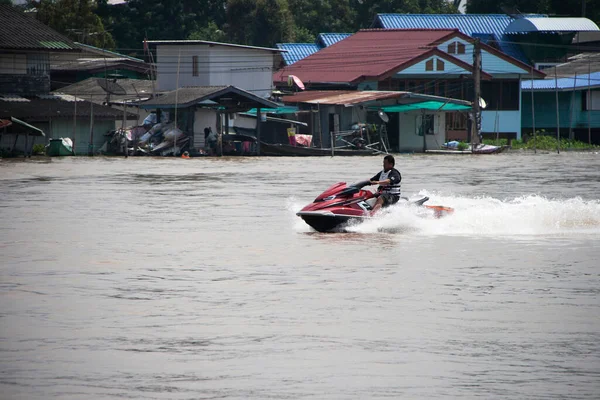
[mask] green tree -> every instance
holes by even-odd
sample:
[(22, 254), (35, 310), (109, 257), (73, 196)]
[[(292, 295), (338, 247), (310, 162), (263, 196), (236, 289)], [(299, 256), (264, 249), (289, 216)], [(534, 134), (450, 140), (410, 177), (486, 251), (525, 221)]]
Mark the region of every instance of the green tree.
[(115, 45), (113, 37), (105, 28), (99, 16), (95, 14), (96, 3), (92, 0), (36, 0), (28, 2), (28, 7), (32, 8), (36, 8), (38, 20), (75, 41), (99, 47), (112, 49)]
[(230, 0), (227, 2), (226, 13), (227, 22), (225, 28), (230, 42), (251, 45), (272, 47), (278, 42), (285, 42), (294, 41), (296, 31), (294, 21), (288, 5), (287, 0)]
[(188, 39), (193, 40), (202, 40), (220, 42), (227, 42), (227, 37), (226, 33), (217, 26), (215, 22), (209, 21), (207, 26), (201, 28), (191, 33)]
[(357, 16), (354, 28), (357, 30), (363, 28), (367, 28), (371, 26), (377, 13), (421, 13), (430, 14), (437, 13), (441, 14), (452, 13), (456, 13), (457, 9), (453, 4), (445, 0), (351, 0), (351, 6), (356, 10)]
[(123, 52), (141, 57), (143, 53), (143, 39), (154, 40), (162, 39), (173, 40), (193, 39), (216, 40), (221, 40), (225, 37), (221, 32), (226, 17), (225, 12), (225, 7), (227, 0), (127, 0), (127, 4), (117, 5), (108, 5), (106, 0), (98, 0), (98, 14), (115, 35), (118, 49)]
[[(292, 13), (297, 30), (302, 36), (306, 36), (304, 29), (314, 36), (324, 32), (332, 32), (345, 33), (354, 31), (356, 14), (355, 10), (351, 7), (350, 0), (288, 0), (291, 13)], [(296, 40), (301, 41), (297, 36)]]

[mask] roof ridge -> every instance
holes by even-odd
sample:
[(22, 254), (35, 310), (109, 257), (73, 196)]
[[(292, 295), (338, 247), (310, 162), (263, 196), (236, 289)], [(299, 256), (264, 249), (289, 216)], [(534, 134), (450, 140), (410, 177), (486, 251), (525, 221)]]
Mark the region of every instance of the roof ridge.
[[(472, 16), (498, 17), (506, 17), (513, 18), (506, 14), (487, 14), (481, 13), (465, 14), (459, 13), (453, 14), (449, 13), (439, 14), (410, 13), (378, 13), (377, 16), (401, 15), (406, 16), (426, 16), (434, 18), (434, 17), (449, 16), (467, 17)], [(548, 17), (548, 14), (532, 13), (523, 13), (520, 15), (527, 16), (541, 16)]]
[(424, 32), (422, 31), (430, 32), (434, 32), (438, 31), (440, 32), (461, 31), (457, 28), (386, 28), (367, 28), (365, 29), (361, 29), (356, 33), (361, 32), (404, 32), (411, 31)]

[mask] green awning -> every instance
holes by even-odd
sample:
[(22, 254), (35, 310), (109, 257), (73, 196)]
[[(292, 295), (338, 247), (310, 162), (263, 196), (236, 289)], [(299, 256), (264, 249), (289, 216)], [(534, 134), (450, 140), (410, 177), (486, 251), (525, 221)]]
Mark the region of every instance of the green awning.
[(34, 136), (41, 136), (45, 137), (44, 131), (27, 123), (16, 118), (12, 117), (11, 116), (11, 121), (16, 124), (20, 125), (25, 131), (29, 131), (30, 134)]
[[(298, 112), (298, 107), (292, 106), (281, 106), (283, 107), (273, 108), (261, 108), (261, 113), (274, 114), (293, 114), (297, 112)], [(249, 114), (256, 115), (258, 109), (254, 108), (250, 110), (246, 113)]]
[(385, 112), (404, 112), (418, 110), (428, 110), (451, 111), (469, 110), (472, 108), (469, 106), (459, 104), (447, 103), (436, 101), (425, 101), (427, 102), (413, 103), (414, 104), (395, 105), (380, 107), (369, 107), (370, 110), (382, 110)]

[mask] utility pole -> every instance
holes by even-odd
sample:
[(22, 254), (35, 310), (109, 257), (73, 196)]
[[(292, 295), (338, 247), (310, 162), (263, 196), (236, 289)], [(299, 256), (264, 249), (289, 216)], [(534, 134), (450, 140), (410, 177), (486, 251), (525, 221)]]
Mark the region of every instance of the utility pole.
[(471, 131), (469, 133), (471, 145), (479, 136), (481, 116), (480, 103), (480, 87), (481, 65), (481, 56), (480, 41), (477, 37), (474, 41), (473, 60), (474, 97), (472, 110), (473, 114), (473, 120), (471, 126)]

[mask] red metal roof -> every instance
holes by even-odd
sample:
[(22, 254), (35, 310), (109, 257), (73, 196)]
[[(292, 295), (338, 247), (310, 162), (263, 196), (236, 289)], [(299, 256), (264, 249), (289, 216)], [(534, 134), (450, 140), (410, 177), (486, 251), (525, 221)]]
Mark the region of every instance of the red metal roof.
[(367, 78), (378, 78), (432, 49), (431, 44), (439, 41), (446, 37), (458, 33), (458, 29), (427, 29), (405, 30), (383, 29), (362, 30), (351, 36), (329, 47), (323, 49), (297, 62), (278, 71), (274, 75), (274, 82), (279, 83), (287, 82), (287, 78), (290, 74), (298, 76), (306, 85), (312, 82), (355, 83)]

